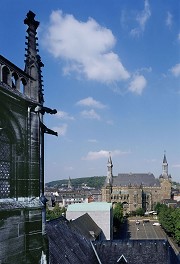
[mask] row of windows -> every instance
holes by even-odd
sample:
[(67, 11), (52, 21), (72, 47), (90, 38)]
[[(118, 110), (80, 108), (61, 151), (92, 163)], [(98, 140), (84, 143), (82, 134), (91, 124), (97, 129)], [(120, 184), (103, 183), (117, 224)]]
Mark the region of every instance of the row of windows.
[(123, 195), (125, 196), (121, 195), (113, 195), (111, 198), (115, 200), (124, 200), (129, 199), (129, 195)]
[(7, 66), (3, 66), (1, 70), (1, 83), (2, 81), (5, 85), (6, 84), (12, 88), (22, 92), (23, 94), (24, 92), (24, 88), (26, 84), (26, 80), (24, 78), (20, 78), (16, 72), (11, 72)]

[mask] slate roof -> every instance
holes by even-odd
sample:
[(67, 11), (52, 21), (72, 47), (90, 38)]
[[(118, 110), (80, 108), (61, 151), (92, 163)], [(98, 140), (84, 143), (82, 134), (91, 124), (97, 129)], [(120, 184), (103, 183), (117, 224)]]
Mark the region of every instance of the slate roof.
[(85, 214), (79, 217), (74, 220), (69, 222), (69, 225), (72, 230), (76, 230), (82, 235), (88, 239), (91, 240), (96, 240), (96, 238), (100, 235), (101, 231), (101, 229), (94, 221), (89, 215), (88, 213)]
[(92, 242), (96, 250), (100, 260), (102, 264), (125, 263), (120, 261), (122, 255), (128, 264), (178, 264), (179, 261), (170, 245), (167, 241), (163, 240), (132, 240), (126, 241), (119, 240), (115, 241)]
[(128, 185), (135, 186), (139, 186), (141, 185), (151, 187), (155, 186), (159, 187), (160, 185), (159, 180), (155, 178), (153, 174), (151, 173), (121, 173), (117, 175), (119, 176), (113, 177), (113, 186), (130, 186)]
[(54, 264), (85, 264), (83, 263), (90, 264), (98, 264), (98, 262), (92, 247), (91, 244), (90, 240), (88, 240), (83, 236), (77, 232), (70, 229), (68, 225), (68, 221), (63, 217), (60, 217), (60, 218), (47, 222), (46, 226), (46, 230), (49, 244), (49, 263)]
[[(47, 222), (46, 226), (46, 230), (48, 238), (49, 244), (49, 263), (54, 264), (100, 264), (98, 263), (105, 264), (124, 263), (125, 260), (129, 264), (178, 264), (179, 262), (178, 258), (169, 243), (165, 240), (126, 240), (128, 241), (118, 240), (111, 241), (109, 240), (101, 241), (97, 241), (91, 242), (79, 233), (69, 227), (69, 222), (65, 217), (60, 217), (60, 218)], [(100, 261), (99, 263), (98, 258)]]

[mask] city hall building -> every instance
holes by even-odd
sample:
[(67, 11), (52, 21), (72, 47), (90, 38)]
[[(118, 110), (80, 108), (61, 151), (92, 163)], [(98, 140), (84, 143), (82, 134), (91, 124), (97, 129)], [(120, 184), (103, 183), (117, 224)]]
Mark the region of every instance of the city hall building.
[(114, 204), (119, 202), (123, 204), (124, 214), (132, 212), (139, 208), (143, 208), (146, 211), (150, 211), (154, 209), (155, 205), (159, 202), (161, 202), (166, 199), (171, 199), (171, 175), (168, 174), (168, 165), (165, 153), (162, 164), (162, 173), (157, 180), (152, 173), (119, 173), (118, 176), (114, 176), (112, 171), (113, 165), (111, 157), (109, 157), (107, 166), (108, 170), (106, 181), (102, 189), (102, 201), (111, 202)]

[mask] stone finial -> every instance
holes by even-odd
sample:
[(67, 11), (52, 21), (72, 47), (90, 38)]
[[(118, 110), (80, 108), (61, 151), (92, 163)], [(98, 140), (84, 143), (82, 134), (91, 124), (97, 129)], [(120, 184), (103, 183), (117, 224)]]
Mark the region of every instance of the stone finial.
[(27, 14), (27, 16), (24, 20), (24, 24), (26, 24), (33, 29), (33, 27), (35, 31), (36, 31), (39, 25), (39, 22), (34, 19), (35, 18), (35, 14), (31, 11), (30, 10)]

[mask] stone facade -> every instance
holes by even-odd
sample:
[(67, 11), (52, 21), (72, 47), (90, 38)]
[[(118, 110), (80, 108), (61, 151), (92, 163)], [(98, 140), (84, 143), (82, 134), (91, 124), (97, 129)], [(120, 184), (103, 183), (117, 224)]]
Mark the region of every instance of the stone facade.
[(145, 173), (133, 174), (134, 173), (126, 174), (119, 174), (115, 178), (112, 173), (112, 161), (109, 157), (107, 168), (108, 166), (108, 170), (107, 177), (105, 184), (102, 189), (102, 201), (111, 202), (114, 204), (119, 202), (123, 204), (124, 214), (134, 211), (139, 208), (143, 208), (145, 211), (149, 211), (153, 210), (155, 206), (158, 202), (162, 202), (165, 199), (171, 199), (171, 177), (168, 173), (168, 164), (166, 159), (166, 155), (164, 155), (162, 166), (162, 173), (159, 178), (160, 179), (155, 179), (154, 175), (150, 173)]
[(24, 22), (28, 27), (27, 32), (25, 70), (22, 70), (2, 56), (0, 54), (0, 153), (0, 263), (40, 263), (45, 251), (44, 244), (45, 207), (44, 192), (44, 176), (43, 172), (44, 168), (43, 136), (48, 130), (43, 123), (43, 115), (45, 111), (51, 109), (43, 107), (43, 89), (41, 71), (43, 64), (37, 50), (37, 39), (36, 35), (39, 22), (35, 20), (35, 14), (29, 11)]

